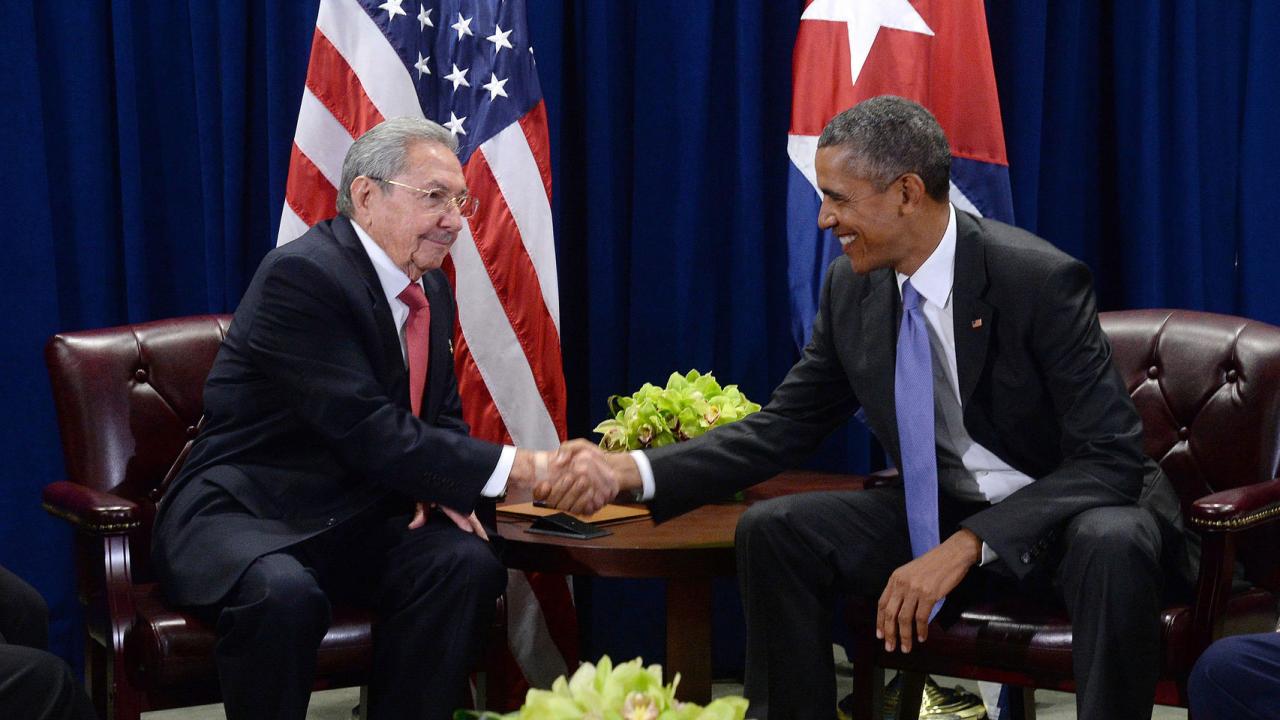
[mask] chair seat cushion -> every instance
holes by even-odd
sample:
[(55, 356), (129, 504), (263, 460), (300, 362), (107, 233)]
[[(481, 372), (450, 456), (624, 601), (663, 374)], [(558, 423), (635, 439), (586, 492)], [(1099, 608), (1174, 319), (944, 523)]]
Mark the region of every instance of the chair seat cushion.
[[(214, 661), (215, 633), (212, 625), (193, 614), (166, 606), (156, 583), (135, 585), (136, 621), (124, 643), (132, 663), (129, 669), (134, 681), (143, 688), (158, 689), (204, 685), (216, 680)], [(327, 678), (360, 678), (372, 664), (371, 612), (362, 609), (339, 605), (334, 607), (332, 623), (319, 648), (317, 676)]]
[[(1010, 672), (1052, 675), (1068, 680), (1072, 677), (1070, 620), (1063, 608), (1025, 597), (1016, 596), (973, 603), (949, 627), (931, 626), (927, 642), (914, 647), (910, 655), (877, 653), (877, 664), (890, 668), (927, 669), (945, 674), (966, 675), (964, 668), (994, 668)], [(1187, 605), (1168, 606), (1161, 614), (1161, 631), (1163, 648), (1162, 677), (1182, 678), (1189, 671), (1191, 612)], [(1277, 614), (1276, 597), (1266, 590), (1251, 589), (1231, 597), (1227, 605), (1226, 634), (1267, 631), (1274, 628)], [(855, 599), (850, 605), (849, 617), (855, 641), (874, 637), (875, 604)]]

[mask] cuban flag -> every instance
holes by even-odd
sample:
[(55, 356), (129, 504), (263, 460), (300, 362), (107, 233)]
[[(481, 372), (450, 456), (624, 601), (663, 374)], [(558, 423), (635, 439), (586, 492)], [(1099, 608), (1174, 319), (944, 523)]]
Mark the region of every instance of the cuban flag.
[(982, 0), (811, 0), (802, 14), (793, 57), (793, 106), (789, 133), (788, 226), (789, 272), (793, 336), (799, 348), (808, 342), (824, 271), (841, 249), (833, 234), (816, 229), (821, 200), (814, 169), (818, 135), (833, 116), (863, 100), (888, 93), (918, 102), (935, 115), (949, 138), (952, 153), (950, 201), (959, 209), (1011, 223), (1013, 218), (1007, 158)]
[[(455, 360), (465, 419), (476, 437), (530, 448), (553, 449), (565, 438), (565, 390), (559, 338), (559, 303), (551, 205), (551, 179), (546, 111), (542, 98), (522, 0), (321, 0), (293, 147), (278, 236), (279, 245), (298, 237), (312, 224), (333, 216), (343, 159), (354, 139), (385, 118), (404, 116), (426, 117), (443, 125), (456, 136), (469, 192), (480, 199), (479, 212), (464, 225), (444, 267), (456, 290), (458, 313)], [(542, 688), (577, 665), (577, 626), (567, 577), (512, 572), (506, 589), (510, 653), (501, 659), (505, 667), (490, 667), (489, 701), (498, 708), (518, 706), (529, 683)]]

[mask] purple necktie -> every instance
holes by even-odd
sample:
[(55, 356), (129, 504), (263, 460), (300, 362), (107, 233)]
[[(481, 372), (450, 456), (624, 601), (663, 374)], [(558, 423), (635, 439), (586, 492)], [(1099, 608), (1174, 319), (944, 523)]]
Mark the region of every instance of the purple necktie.
[[(898, 335), (895, 374), (895, 402), (908, 527), (913, 557), (918, 557), (939, 545), (938, 485), (935, 434), (933, 371), (927, 322), (921, 307), (921, 297), (908, 279), (902, 286), (903, 315)], [(937, 614), (944, 602), (940, 599), (931, 611), (930, 620)]]

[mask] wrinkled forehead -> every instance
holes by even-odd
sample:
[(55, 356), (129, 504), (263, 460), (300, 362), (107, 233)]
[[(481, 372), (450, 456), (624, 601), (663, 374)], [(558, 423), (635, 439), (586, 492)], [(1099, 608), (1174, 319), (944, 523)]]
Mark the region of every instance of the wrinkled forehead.
[(816, 176), (820, 188), (827, 189), (855, 190), (876, 185), (875, 181), (869, 177), (868, 168), (859, 155), (849, 147), (840, 145), (832, 145), (818, 148), (815, 163)]
[(424, 189), (442, 189), (456, 194), (466, 190), (466, 180), (459, 160), (449, 148), (439, 143), (430, 141), (420, 141), (411, 145), (406, 155), (406, 161), (402, 176), (406, 181)]

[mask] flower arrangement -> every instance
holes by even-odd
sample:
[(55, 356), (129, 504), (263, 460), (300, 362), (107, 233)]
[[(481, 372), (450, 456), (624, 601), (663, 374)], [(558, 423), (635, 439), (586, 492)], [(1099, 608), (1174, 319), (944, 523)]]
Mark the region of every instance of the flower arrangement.
[(630, 397), (610, 396), (609, 407), (613, 417), (600, 423), (593, 431), (602, 434), (600, 447), (612, 452), (660, 447), (699, 436), (711, 429), (740, 419), (759, 410), (762, 406), (748, 400), (735, 384), (722, 387), (711, 373), (701, 374), (695, 369), (686, 374), (672, 373), (663, 389), (647, 382)]
[(521, 710), (504, 715), (488, 712), (480, 714), (462, 710), (455, 713), (455, 720), (477, 719), (482, 720), (744, 720), (749, 702), (738, 696), (718, 698), (705, 707), (675, 700), (675, 691), (680, 679), (678, 673), (671, 684), (663, 685), (661, 665), (644, 666), (640, 658), (614, 666), (608, 656), (603, 656), (598, 665), (583, 663), (567, 681), (563, 675), (555, 681), (550, 690), (529, 689)]

